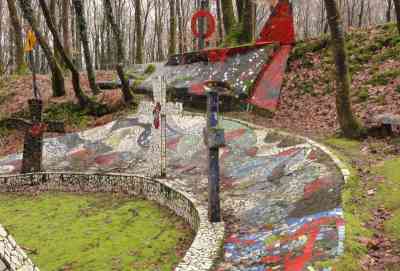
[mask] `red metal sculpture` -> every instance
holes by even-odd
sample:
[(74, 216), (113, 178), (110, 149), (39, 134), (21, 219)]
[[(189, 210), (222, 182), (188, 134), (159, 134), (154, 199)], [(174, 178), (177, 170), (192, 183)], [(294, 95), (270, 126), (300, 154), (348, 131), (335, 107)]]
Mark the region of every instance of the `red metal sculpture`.
[(293, 13), (292, 6), (289, 0), (280, 0), (274, 9), (269, 19), (261, 32), (260, 37), (257, 41), (257, 44), (266, 42), (279, 43), (280, 47), (277, 49), (272, 57), (270, 62), (259, 75), (253, 90), (252, 95), (248, 102), (254, 106), (272, 111), (274, 111), (278, 109), (280, 98), (282, 85), (288, 59), (295, 42), (295, 37)]
[[(203, 38), (206, 40), (210, 38), (215, 32), (216, 28), (216, 22), (214, 17), (209, 11), (205, 10), (198, 10), (193, 16), (191, 22), (191, 27), (193, 35), (197, 38)], [(200, 18), (206, 18), (208, 27), (206, 32), (202, 35), (198, 30), (198, 22)]]

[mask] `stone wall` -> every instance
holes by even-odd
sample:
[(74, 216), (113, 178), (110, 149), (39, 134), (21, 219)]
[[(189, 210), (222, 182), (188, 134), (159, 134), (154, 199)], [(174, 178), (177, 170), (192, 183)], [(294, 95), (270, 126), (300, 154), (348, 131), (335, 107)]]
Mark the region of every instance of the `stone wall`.
[[(181, 191), (172, 181), (151, 179), (141, 176), (118, 174), (96, 174), (74, 173), (35, 173), (29, 174), (9, 176), (0, 176), (0, 192), (5, 193), (44, 191), (49, 192), (68, 192), (91, 193), (116, 193), (134, 196), (143, 196), (148, 199), (157, 202), (161, 205), (169, 208), (191, 225), (192, 229), (196, 232), (195, 240), (182, 261), (175, 270), (180, 271), (206, 271), (211, 269), (215, 261), (218, 257), (223, 244), (224, 236), (224, 223), (212, 224), (208, 222), (207, 211), (200, 203), (196, 201), (194, 196)], [(10, 255), (11, 251), (7, 245), (7, 251), (2, 251), (0, 245), (0, 258), (3, 258), (9, 266), (12, 259), (4, 255)], [(10, 271), (19, 270), (17, 264), (10, 266)], [(32, 268), (27, 270), (32, 270), (39, 271), (32, 264)], [(19, 261), (19, 266), (22, 266), (23, 262)]]
[(0, 225), (0, 271), (40, 271), (32, 262), (28, 257), (24, 251), (17, 245), (13, 237)]

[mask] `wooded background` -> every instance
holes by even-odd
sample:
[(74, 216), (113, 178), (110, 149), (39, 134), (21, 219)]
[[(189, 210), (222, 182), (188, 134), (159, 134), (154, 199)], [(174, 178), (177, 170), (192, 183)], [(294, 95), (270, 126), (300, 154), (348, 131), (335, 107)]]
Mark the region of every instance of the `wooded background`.
[[(111, 0), (115, 22), (121, 30), (121, 38), (125, 52), (127, 64), (155, 62), (165, 60), (169, 54), (179, 53), (196, 50), (197, 44), (192, 35), (190, 28), (191, 17), (198, 6), (198, 1), (180, 0)], [(79, 29), (80, 23), (74, 4), (83, 4), (82, 14), (87, 28), (88, 39), (87, 44), (95, 70), (111, 69), (117, 61), (117, 52), (114, 34), (107, 19), (103, 0), (45, 0), (48, 6), (59, 36), (67, 53), (73, 60), (79, 70), (85, 68), (84, 48), (85, 44), (81, 37)], [(226, 39), (225, 29), (230, 23), (223, 20), (232, 19), (230, 32), (237, 36), (241, 27), (254, 27), (253, 31), (241, 32), (252, 34), (251, 38), (259, 32), (269, 15), (270, 9), (269, 3), (274, 1), (226, 0), (212, 0), (210, 9), (217, 19), (217, 30), (211, 41), (209, 46), (220, 46), (223, 42), (230, 43), (231, 39)], [(18, 66), (24, 56), (21, 52), (29, 24), (23, 19), (20, 2), (16, 0), (0, 0), (0, 73), (10, 73), (19, 69)], [(338, 5), (346, 28), (355, 27), (366, 27), (395, 20), (394, 0), (339, 0)], [(328, 28), (324, 0), (293, 0), (297, 39), (314, 37), (327, 32)], [(38, 0), (32, 0), (33, 15), (36, 19), (39, 29), (54, 51), (53, 38), (46, 23)], [(44, 52), (40, 49), (35, 51), (39, 73), (49, 73), (49, 67)], [(233, 12), (233, 18), (229, 18), (229, 4)], [(249, 6), (253, 12), (244, 18)], [(254, 26), (243, 26), (250, 22)]]

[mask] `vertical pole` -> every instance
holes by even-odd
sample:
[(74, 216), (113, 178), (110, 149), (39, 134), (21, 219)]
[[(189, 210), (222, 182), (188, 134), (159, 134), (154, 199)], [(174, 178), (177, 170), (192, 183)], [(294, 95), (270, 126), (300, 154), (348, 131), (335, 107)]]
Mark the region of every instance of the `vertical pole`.
[(220, 180), (219, 176), (220, 172), (219, 163), (219, 148), (218, 144), (214, 144), (209, 141), (215, 134), (215, 132), (218, 127), (219, 98), (217, 91), (212, 90), (207, 93), (207, 129), (206, 133), (207, 139), (207, 144), (209, 149), (208, 156), (208, 166), (209, 170), (208, 175), (208, 213), (209, 221), (214, 223), (221, 221), (220, 200), (219, 193), (220, 195)]
[(166, 134), (167, 130), (166, 123), (166, 109), (167, 111), (166, 105), (167, 107), (166, 100), (166, 79), (163, 75), (162, 77), (160, 77), (161, 82), (160, 86), (161, 86), (160, 92), (161, 116), (160, 121), (161, 121), (160, 125), (161, 133), (160, 151), (161, 153), (161, 177), (164, 178), (166, 177)]

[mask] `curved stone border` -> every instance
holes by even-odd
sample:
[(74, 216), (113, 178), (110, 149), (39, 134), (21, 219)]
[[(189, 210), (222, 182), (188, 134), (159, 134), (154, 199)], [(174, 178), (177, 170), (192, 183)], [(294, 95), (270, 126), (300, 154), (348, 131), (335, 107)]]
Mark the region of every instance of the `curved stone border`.
[(17, 244), (13, 237), (0, 225), (0, 263), (5, 264), (5, 269), (1, 269), (1, 271), (15, 271), (13, 270), (22, 271), (39, 271), (39, 268), (36, 267), (28, 257), (24, 251)]
[[(224, 223), (208, 223), (207, 210), (195, 199), (194, 195), (180, 191), (179, 186), (172, 181), (153, 179), (141, 176), (118, 174), (61, 173), (53, 172), (20, 175), (4, 176), (0, 176), (0, 192), (22, 192), (37, 191), (60, 192), (113, 193), (120, 193), (132, 196), (143, 196), (149, 200), (158, 202), (160, 205), (168, 207), (178, 215), (185, 219), (196, 233), (194, 241), (180, 264), (176, 267), (175, 271), (208, 271), (213, 267), (214, 263), (218, 257), (224, 241)], [(13, 250), (21, 254), (17, 255), (27, 255), (16, 244), (10, 235), (5, 234), (12, 242), (13, 246), (6, 245), (4, 251), (0, 249), (0, 258), (5, 260), (11, 270), (10, 271), (40, 271), (27, 257), (12, 256)]]

